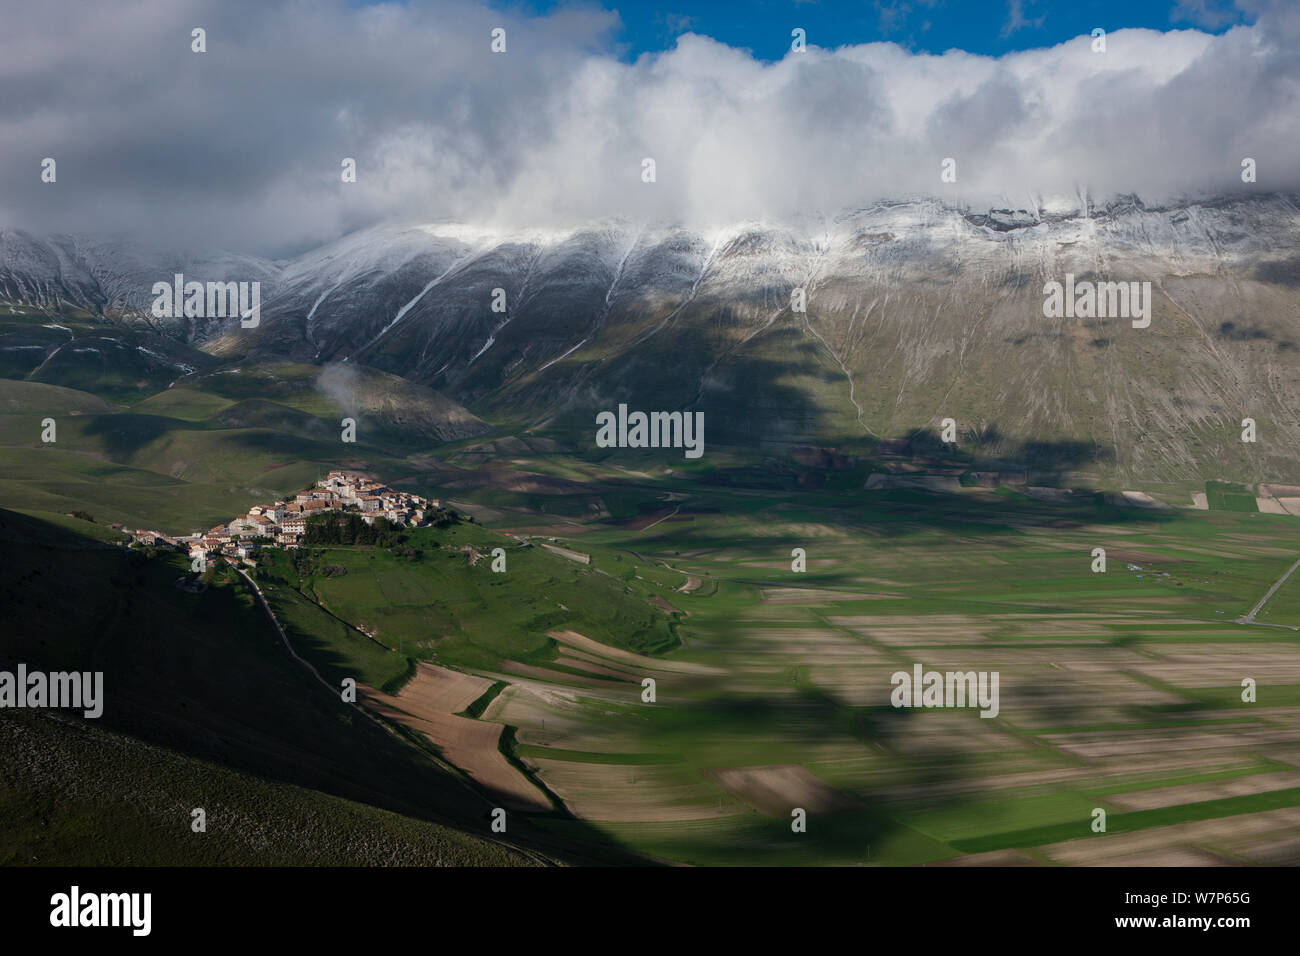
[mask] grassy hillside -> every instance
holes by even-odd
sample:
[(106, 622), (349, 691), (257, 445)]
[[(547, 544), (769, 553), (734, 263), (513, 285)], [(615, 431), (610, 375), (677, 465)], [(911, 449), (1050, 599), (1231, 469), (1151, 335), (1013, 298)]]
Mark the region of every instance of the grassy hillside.
[[(304, 866), (308, 865), (491, 866), (529, 865), (538, 859), (507, 846), (442, 826), (293, 785), (271, 782), (74, 720), (31, 711), (14, 713), (0, 720), (0, 834), (0, 865), (79, 866)], [(197, 807), (206, 811), (206, 832), (194, 833), (191, 813)]]
[[(53, 512), (87, 510), (100, 519), (185, 534), (230, 518), (253, 504), (287, 494), (315, 481), (321, 471), (341, 465), (378, 468), (389, 474), (404, 471), (399, 452), (370, 442), (363, 422), (356, 443), (342, 443), (338, 417), (328, 421), (291, 406), (264, 399), (232, 401), (217, 394), (181, 387), (165, 390), (131, 408), (113, 408), (93, 394), (29, 383), (0, 380), (0, 493), (9, 506)], [(43, 419), (55, 418), (56, 441), (42, 442)]]
[(182, 374), (216, 367), (216, 359), (172, 336), (161, 334), (146, 326), (72, 314), (51, 317), (15, 305), (0, 316), (0, 376), (93, 392), (114, 401), (131, 403), (162, 389)]
[[(442, 529), (416, 529), (407, 533), (405, 546), (422, 552), (417, 561), (379, 548), (316, 547), (298, 555), (296, 569), (283, 552), (266, 554), (256, 573), (278, 615), (288, 623), (307, 654), (316, 654), (323, 670), (343, 676), (345, 667), (359, 668), (373, 687), (395, 679), (406, 671), (408, 656), (456, 666), (494, 668), (505, 659), (543, 665), (555, 657), (555, 643), (546, 632), (570, 627), (606, 644), (645, 654), (658, 654), (677, 646), (673, 618), (647, 602), (653, 591), (612, 564), (612, 572), (597, 564), (585, 565), (469, 523)], [(492, 548), (505, 549), (507, 573), (492, 573)]]
[[(169, 381), (140, 380), (129, 395), (93, 377), (57, 386), (36, 381), (0, 378), (0, 496), (9, 506), (52, 512), (87, 510), (102, 520), (185, 534), (225, 521), (255, 503), (278, 497), (313, 483), (322, 471), (340, 467), (373, 470), (393, 478), (421, 471), (407, 457), (426, 454), (459, 437), (486, 431), (486, 425), (434, 392), (369, 369), (328, 372), (311, 365), (273, 362), (184, 374), (174, 367)], [(344, 441), (343, 419), (355, 421), (355, 441)], [(55, 420), (55, 441), (44, 441), (46, 419)]]
[[(34, 669), (103, 671), (105, 708), (94, 729), (123, 734), (186, 756), (183, 761), (151, 748), (126, 770), (146, 776), (161, 774), (178, 794), (186, 789), (180, 782), (208, 777), (265, 821), (275, 792), (290, 794), (288, 802), (319, 809), (327, 827), (332, 806), (342, 812), (343, 804), (303, 793), (303, 788), (413, 817), (485, 832), (488, 804), (444, 766), (329, 693), (286, 654), (245, 587), (229, 572), (218, 572), (205, 592), (191, 595), (174, 585), (189, 569), (180, 555), (147, 556), (80, 533), (71, 518), (59, 525), (32, 515), (0, 510), (0, 587), (8, 617), (0, 666), (10, 668), (20, 661)], [(97, 796), (106, 801), (121, 781), (94, 754), (121, 745), (105, 743), (77, 751), (106, 789)], [(353, 809), (338, 822), (340, 834), (361, 826), (376, 840), (388, 817)], [(459, 858), (500, 863), (511, 854), (458, 837), (453, 840)], [(99, 819), (93, 786), (57, 825), (77, 831), (79, 817)], [(257, 776), (281, 788), (247, 788), (239, 775), (198, 768), (195, 760)], [(126, 826), (140, 828), (157, 819), (157, 800), (130, 813)], [(27, 759), (15, 773), (19, 790), (45, 786), (30, 774), (41, 771)], [(186, 846), (162, 839), (159, 861), (170, 860)], [(25, 752), (22, 734), (5, 738), (15, 761)], [(20, 827), (8, 852), (17, 852), (32, 836)], [(44, 728), (32, 732), (65, 737), (86, 731)], [(106, 842), (100, 850), (110, 854), (134, 841)], [(421, 826), (404, 823), (406, 844)], [(302, 853), (289, 842), (280, 844), (283, 854)], [(195, 807), (218, 797), (194, 797)], [(211, 859), (196, 848), (194, 860)]]

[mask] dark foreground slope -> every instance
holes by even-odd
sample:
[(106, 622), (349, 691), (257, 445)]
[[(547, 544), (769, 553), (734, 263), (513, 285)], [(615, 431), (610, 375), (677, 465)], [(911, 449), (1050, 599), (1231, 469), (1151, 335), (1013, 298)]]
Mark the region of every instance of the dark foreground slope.
[[(293, 865), (510, 866), (538, 862), (534, 856), (457, 830), (294, 785), (271, 782), (49, 712), (24, 711), (0, 718), (0, 814), (6, 822), (0, 834), (0, 865)], [(192, 831), (192, 811), (205, 810), (205, 832)]]

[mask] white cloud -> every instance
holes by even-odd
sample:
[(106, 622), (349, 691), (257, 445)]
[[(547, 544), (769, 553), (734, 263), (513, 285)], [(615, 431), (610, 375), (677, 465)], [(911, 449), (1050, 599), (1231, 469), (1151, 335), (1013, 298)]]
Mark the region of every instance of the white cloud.
[[(1215, 36), (1197, 31), (1116, 30), (1098, 54), (1083, 36), (1054, 47), (989, 58), (954, 51), (938, 56), (914, 54), (890, 44), (818, 49), (767, 64), (706, 37), (687, 34), (667, 53), (625, 63), (607, 54), (616, 14), (581, 6), (531, 20), (467, 3), (351, 8), (342, 3), (137, 0), (110, 8), (61, 3), (0, 5), (0, 81), (7, 89), (0, 113), (0, 223), (41, 231), (122, 229), (189, 242), (268, 252), (330, 237), (376, 220), (453, 218), (488, 224), (548, 227), (616, 216), (714, 225), (732, 220), (829, 212), (885, 197), (935, 195), (974, 205), (1026, 204), (1030, 195), (1136, 192), (1150, 199), (1238, 190), (1241, 157), (1257, 159), (1260, 191), (1300, 189), (1300, 124), (1295, 123), (1300, 14), (1284, 4), (1265, 9), (1256, 24)], [(46, 155), (59, 159), (58, 184), (39, 183), (39, 162)], [(508, 29), (508, 53), (491, 54), (488, 31), (500, 24)], [(339, 183), (339, 161), (347, 155), (358, 159), (358, 183)], [(189, 52), (189, 29), (207, 28), (209, 53)], [(957, 159), (958, 183), (940, 183), (940, 161)], [(658, 182), (641, 183), (641, 159), (656, 159)]]

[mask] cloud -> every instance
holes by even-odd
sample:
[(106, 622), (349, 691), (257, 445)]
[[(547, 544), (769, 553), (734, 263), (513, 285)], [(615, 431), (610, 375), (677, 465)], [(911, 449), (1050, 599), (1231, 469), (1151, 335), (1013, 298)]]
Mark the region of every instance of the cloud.
[[(119, 230), (164, 241), (278, 254), (379, 221), (459, 219), (485, 225), (558, 227), (612, 216), (703, 225), (831, 212), (888, 197), (934, 195), (979, 207), (1086, 190), (1097, 196), (1133, 191), (1151, 200), (1240, 189), (1240, 159), (1257, 159), (1260, 191), (1300, 189), (1300, 125), (1295, 122), (1300, 12), (1280, 3), (1261, 10), (1256, 23), (1215, 36), (1195, 30), (1118, 30), (1108, 34), (1106, 53), (1092, 53), (1090, 37), (995, 58), (950, 51), (942, 55), (913, 54), (891, 43), (816, 48), (768, 64), (707, 37), (686, 33), (668, 52), (626, 63), (616, 57), (617, 14), (596, 6), (566, 6), (540, 17), (458, 1), (354, 8), (338, 0), (135, 0), (113, 5), (0, 2), (0, 86), (0, 224), (42, 232)], [(58, 183), (40, 182), (40, 162), (46, 155), (58, 160)], [(358, 182), (340, 183), (342, 158), (357, 159)], [(190, 52), (190, 30), (207, 30), (208, 53)], [(507, 53), (490, 52), (490, 30), (507, 29)], [(958, 183), (939, 182), (944, 157), (957, 160)], [(657, 182), (640, 181), (645, 157), (656, 160)]]
[(1216, 30), (1237, 21), (1240, 10), (1250, 7), (1251, 3), (1229, 0), (1177, 0), (1170, 16), (1171, 22), (1176, 23), (1188, 22), (1207, 29)]
[(1024, 11), (1024, 0), (1008, 0), (1008, 19), (1000, 34), (1003, 38), (1007, 37), (1021, 29), (1028, 27), (1038, 28), (1042, 26), (1046, 15), (1033, 18), (1026, 18)]

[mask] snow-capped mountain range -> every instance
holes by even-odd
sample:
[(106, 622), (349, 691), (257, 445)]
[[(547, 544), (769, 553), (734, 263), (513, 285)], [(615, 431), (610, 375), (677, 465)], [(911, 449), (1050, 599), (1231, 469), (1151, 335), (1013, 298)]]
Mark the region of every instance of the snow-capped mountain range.
[[(562, 232), (498, 231), (457, 224), (385, 225), (358, 232), (283, 262), (248, 255), (155, 253), (142, 243), (0, 231), (0, 299), (55, 313), (71, 309), (134, 326), (149, 325), (220, 358), (356, 363), (433, 387), (481, 415), (538, 424), (590, 421), (590, 413), (626, 400), (643, 407), (705, 410), (714, 439), (763, 445), (893, 437), (954, 417), (966, 438), (1005, 455), (1037, 446), (1125, 472), (1185, 477), (1235, 454), (1263, 472), (1300, 457), (1300, 379), (1300, 198), (1277, 194), (1148, 208), (1133, 196), (1097, 208), (1049, 206), (973, 213), (932, 199), (884, 203), (791, 225), (751, 222), (708, 231), (624, 222), (602, 223)], [(155, 319), (150, 313), (153, 284), (179, 273), (194, 281), (260, 281), (261, 324), (247, 330), (231, 319)], [(1068, 275), (1084, 280), (1152, 283), (1153, 323), (1137, 330), (1123, 317), (1049, 318), (1043, 312), (1044, 284)], [(1232, 443), (1243, 417), (1255, 418), (1263, 436), (1254, 448)], [(791, 308), (794, 289), (803, 289), (807, 311)]]

